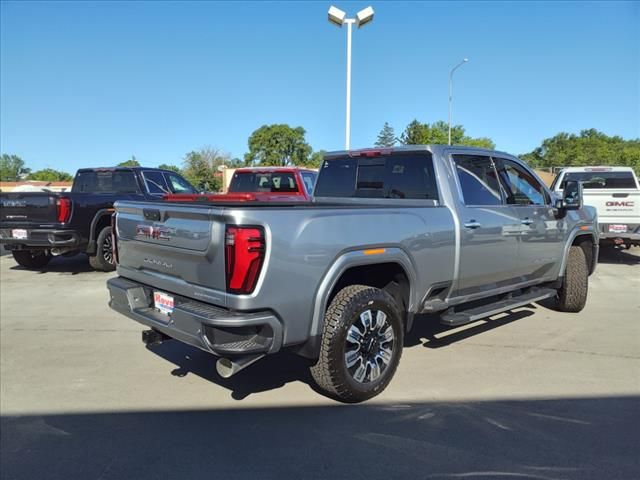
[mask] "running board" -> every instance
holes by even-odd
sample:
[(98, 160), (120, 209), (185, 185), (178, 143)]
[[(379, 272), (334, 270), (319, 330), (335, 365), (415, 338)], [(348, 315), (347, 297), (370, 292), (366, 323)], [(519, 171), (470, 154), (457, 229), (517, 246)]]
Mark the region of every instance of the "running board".
[(494, 303), (456, 312), (443, 313), (440, 318), (440, 323), (453, 327), (462, 325), (519, 307), (538, 301), (555, 296), (558, 291), (548, 288), (538, 288), (516, 296), (498, 301)]

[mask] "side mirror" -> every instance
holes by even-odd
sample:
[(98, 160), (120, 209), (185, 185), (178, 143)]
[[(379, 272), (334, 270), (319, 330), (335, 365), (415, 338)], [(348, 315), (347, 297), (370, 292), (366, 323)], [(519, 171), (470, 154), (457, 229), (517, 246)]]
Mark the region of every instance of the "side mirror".
[(578, 181), (572, 180), (567, 180), (564, 186), (562, 202), (561, 208), (565, 210), (577, 210), (582, 208), (583, 204), (583, 198), (582, 183)]

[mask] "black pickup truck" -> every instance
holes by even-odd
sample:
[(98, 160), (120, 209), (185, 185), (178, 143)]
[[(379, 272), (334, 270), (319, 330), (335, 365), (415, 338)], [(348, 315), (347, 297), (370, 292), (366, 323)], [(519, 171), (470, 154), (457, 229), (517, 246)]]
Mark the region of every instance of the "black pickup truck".
[(88, 255), (91, 266), (96, 270), (111, 271), (115, 269), (112, 250), (111, 217), (114, 202), (118, 200), (162, 200), (162, 195), (178, 193), (197, 193), (196, 189), (180, 175), (174, 172), (155, 168), (133, 167), (117, 167), (113, 168), (89, 168), (77, 170), (71, 192), (13, 192), (0, 194), (0, 244), (11, 251), (16, 262), (26, 268), (41, 268), (47, 265), (51, 258), (58, 255), (73, 255), (84, 251)]

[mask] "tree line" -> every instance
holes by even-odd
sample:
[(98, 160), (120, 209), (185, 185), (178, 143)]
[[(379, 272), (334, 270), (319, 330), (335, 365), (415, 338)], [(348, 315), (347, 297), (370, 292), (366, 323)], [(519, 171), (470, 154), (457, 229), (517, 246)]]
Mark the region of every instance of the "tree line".
[[(179, 172), (198, 188), (210, 191), (220, 190), (222, 180), (220, 172), (222, 167), (235, 168), (242, 166), (298, 166), (319, 167), (325, 152), (321, 150), (315, 152), (306, 140), (306, 130), (302, 127), (292, 127), (286, 124), (273, 124), (262, 126), (253, 132), (248, 139), (248, 150), (243, 159), (234, 158), (228, 153), (215, 147), (207, 146), (186, 153), (179, 165), (163, 164), (158, 167)], [(543, 140), (540, 147), (519, 156), (535, 168), (584, 165), (606, 165), (629, 166), (640, 174), (640, 138), (626, 140), (619, 136), (609, 136), (595, 129), (586, 129), (577, 134), (561, 133)], [(423, 122), (413, 119), (397, 137), (393, 128), (387, 121), (379, 132), (375, 145), (379, 147), (392, 147), (396, 145), (435, 144), (448, 144), (448, 125), (445, 121)], [(48, 168), (32, 172), (18, 155), (2, 154), (0, 161), (0, 181), (34, 180), (55, 181), (69, 181), (74, 177), (66, 172)], [(462, 125), (454, 125), (451, 132), (452, 144), (495, 149), (495, 144), (490, 138), (469, 136)], [(140, 166), (140, 162), (133, 156), (117, 166)]]

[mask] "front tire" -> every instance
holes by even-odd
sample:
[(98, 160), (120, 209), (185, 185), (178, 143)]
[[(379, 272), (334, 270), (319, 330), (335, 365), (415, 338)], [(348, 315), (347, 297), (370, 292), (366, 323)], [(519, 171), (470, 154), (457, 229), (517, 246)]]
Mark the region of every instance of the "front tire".
[(14, 260), (21, 266), (28, 269), (37, 269), (46, 266), (50, 261), (52, 257), (48, 252), (35, 250), (14, 250), (12, 253)]
[(558, 291), (556, 302), (557, 309), (563, 312), (580, 312), (584, 307), (586, 303), (588, 291), (588, 269), (586, 256), (583, 249), (579, 246), (571, 246), (569, 249), (565, 273), (562, 287)]
[(362, 285), (352, 285), (340, 290), (331, 303), (324, 317), (324, 327), (319, 358), (316, 364), (311, 367), (311, 373), (319, 388), (328, 395), (344, 402), (353, 403), (364, 401), (376, 396), (384, 390), (392, 379), (401, 358), (404, 338), (404, 329), (399, 308), (393, 297), (384, 290)]
[(107, 226), (102, 229), (98, 235), (96, 242), (96, 252), (95, 256), (89, 256), (89, 263), (93, 269), (107, 272), (114, 271), (116, 267), (115, 265), (113, 247), (112, 230), (110, 226)]

